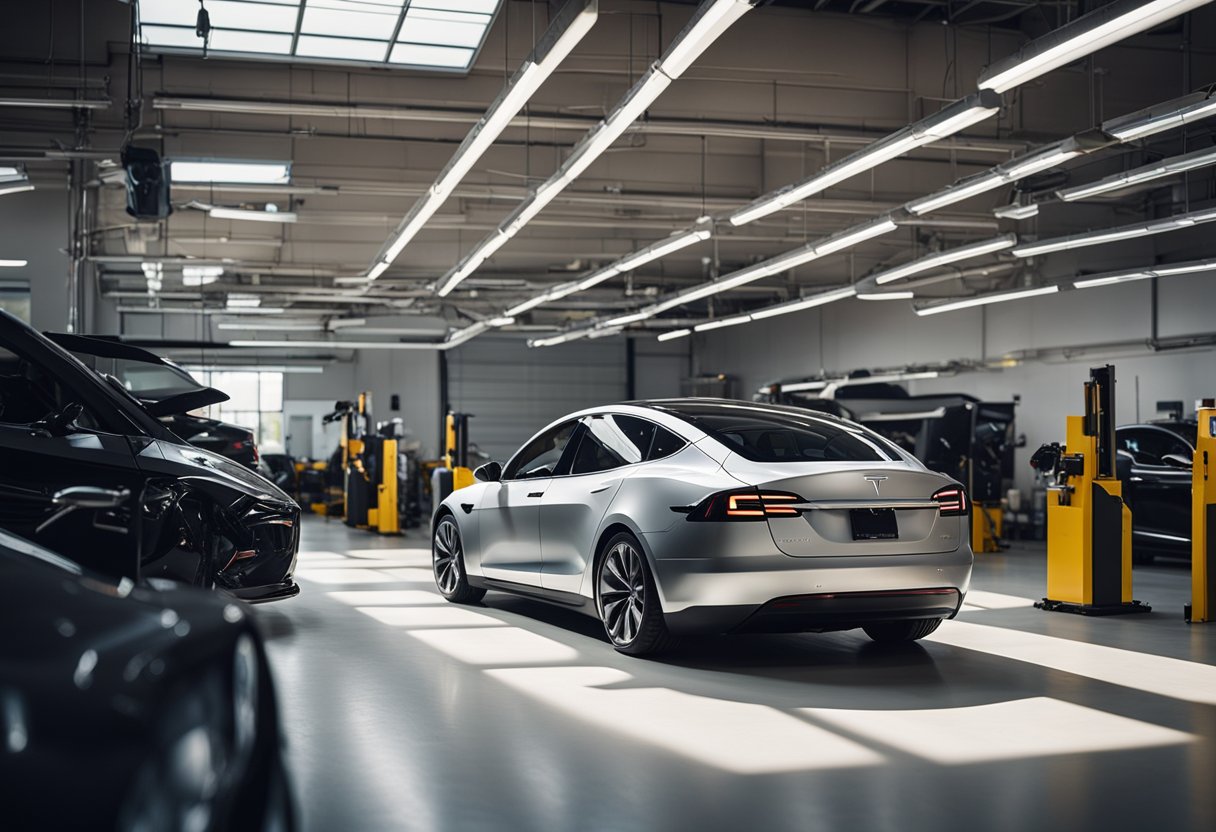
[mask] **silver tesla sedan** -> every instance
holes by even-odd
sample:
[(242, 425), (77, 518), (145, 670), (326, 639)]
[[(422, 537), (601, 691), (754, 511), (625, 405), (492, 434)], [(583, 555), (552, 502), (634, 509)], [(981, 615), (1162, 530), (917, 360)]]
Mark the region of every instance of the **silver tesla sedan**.
[(477, 483), (454, 492), (439, 507), (433, 522), (433, 566), (437, 586), (448, 601), (478, 602), (488, 590), (504, 591), (578, 608), (599, 617), (612, 644), (622, 652), (638, 656), (665, 650), (681, 632), (821, 632), (861, 627), (876, 641), (908, 641), (926, 636), (959, 611), (972, 574), (968, 498), (961, 484), (930, 470), (889, 441), (852, 421), (795, 408), (717, 399), (676, 399), (633, 402), (590, 409), (564, 417), (535, 435), (502, 467), (493, 461), (476, 470)]

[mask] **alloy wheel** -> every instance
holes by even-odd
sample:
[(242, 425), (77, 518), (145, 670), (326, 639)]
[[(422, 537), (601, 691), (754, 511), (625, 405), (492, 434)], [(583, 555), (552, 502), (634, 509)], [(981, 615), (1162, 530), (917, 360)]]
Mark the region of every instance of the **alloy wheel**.
[(440, 523), (435, 534), (433, 556), (433, 568), (437, 585), (444, 594), (449, 595), (457, 590), (460, 581), (461, 557), (462, 553), (459, 533), (454, 522), (448, 518)]
[(627, 645), (635, 639), (640, 629), (645, 611), (646, 597), (646, 584), (640, 552), (624, 541), (614, 546), (605, 557), (599, 576), (599, 599), (601, 618), (612, 641), (618, 645)]

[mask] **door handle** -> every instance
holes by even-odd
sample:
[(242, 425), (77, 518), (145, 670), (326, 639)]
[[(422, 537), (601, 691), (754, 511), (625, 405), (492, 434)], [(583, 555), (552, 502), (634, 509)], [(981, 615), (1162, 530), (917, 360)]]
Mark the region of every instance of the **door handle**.
[(527, 497), (532, 498), (541, 498), (544, 492), (531, 492), (527, 494)]
[(591, 494), (595, 494), (603, 492), (619, 483), (619, 480), (616, 480), (603, 483), (590, 491)]

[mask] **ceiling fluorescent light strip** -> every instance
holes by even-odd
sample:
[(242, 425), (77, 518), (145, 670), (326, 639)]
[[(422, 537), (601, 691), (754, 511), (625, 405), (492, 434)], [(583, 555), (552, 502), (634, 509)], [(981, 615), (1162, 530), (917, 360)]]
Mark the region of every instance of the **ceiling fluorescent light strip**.
[(916, 314), (920, 316), (926, 316), (996, 303), (1016, 300), (1055, 293), (1059, 291), (1059, 286), (1054, 284), (1030, 289), (984, 295), (928, 306), (915, 308)]
[(439, 342), (347, 341), (335, 340), (262, 340), (235, 340), (228, 342), (227, 347), (239, 348), (305, 349), (309, 350), (324, 349), (375, 349), (398, 350), (438, 350), (443, 345)]
[(876, 284), (881, 285), (930, 270), (936, 267), (976, 257), (1011, 248), (1017, 245), (1017, 236), (1013, 234), (1006, 234), (991, 239), (927, 255), (895, 268), (877, 274), (873, 279)]
[(1014, 203), (993, 209), (993, 215), (998, 218), (1019, 220), (1031, 218), (1038, 215), (1040, 210), (1040, 203), (1033, 202), (1025, 204)]
[(533, 95), (591, 29), (598, 18), (598, 0), (569, 0), (558, 13), (535, 48), (511, 78), (481, 119), (475, 124), (427, 192), (417, 201), (386, 242), (367, 275), (370, 281), (382, 275), (443, 204), (467, 174), (517, 116)]
[[(636, 83), (608, 116), (587, 133), (552, 177), (533, 191), (495, 233), (511, 238), (583, 172), (627, 130), (718, 36), (740, 17), (752, 8), (750, 0), (704, 0), (693, 18), (648, 72)], [(447, 296), (490, 255), (484, 250), (495, 235), (491, 235), (439, 281), (435, 291), (441, 297)]]
[(657, 336), (657, 340), (661, 342), (669, 341), (688, 336), (691, 334), (692, 330), (687, 328), (666, 331)]
[(1216, 164), (1216, 147), (1167, 158), (1155, 163), (1103, 178), (1094, 182), (1057, 191), (1056, 196), (1063, 201), (1070, 202), (1122, 189), (1134, 185), (1155, 180), (1179, 173), (1197, 169)]
[(889, 135), (830, 165), (801, 183), (787, 186), (760, 198), (730, 215), (729, 222), (735, 226), (746, 224), (783, 209), (840, 182), (872, 169), (885, 162), (898, 157), (918, 147), (946, 138), (995, 114), (1001, 106), (1000, 96), (988, 91), (981, 91), (954, 102), (942, 110)]
[(921, 215), (964, 200), (1051, 168), (1087, 152), (1074, 138), (1068, 138), (977, 174), (964, 178), (937, 192), (906, 203), (905, 208), (912, 214)]
[(1216, 271), (1216, 259), (1203, 260), (1153, 266), (1143, 269), (1123, 271), (1088, 277), (1073, 281), (1073, 286), (1079, 289), (1092, 288), (1158, 277)]
[(282, 211), (236, 209), (216, 206), (208, 209), (208, 214), (211, 218), (244, 221), (254, 221), (284, 223), (294, 223), (298, 220), (296, 212)]
[(1206, 92), (1197, 92), (1107, 121), (1102, 124), (1102, 131), (1125, 142), (1150, 136), (1216, 115), (1216, 93)]
[(1084, 247), (1122, 240), (1164, 233), (1216, 220), (1216, 208), (1209, 208), (1154, 221), (1048, 239), (1038, 242), (1021, 244), (1012, 249), (1012, 253), (1019, 257), (1028, 257), (1067, 249)]
[(1191, 10), (1206, 4), (1212, 0), (1115, 0), (1029, 43), (1017, 53), (992, 65), (978, 79), (979, 88), (1001, 93), (1034, 79), (1052, 70), (1082, 58), (1102, 48), (1149, 29)]
[(860, 293), (855, 296), (860, 300), (873, 301), (906, 300), (914, 299), (915, 294), (911, 291), (889, 291), (891, 292), (868, 293)]

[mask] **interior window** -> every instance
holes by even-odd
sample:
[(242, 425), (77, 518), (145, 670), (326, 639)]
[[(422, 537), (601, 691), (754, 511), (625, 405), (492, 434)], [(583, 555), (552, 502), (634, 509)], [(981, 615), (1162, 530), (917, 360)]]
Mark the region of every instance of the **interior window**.
[(505, 479), (527, 479), (553, 476), (575, 429), (579, 423), (575, 421), (571, 421), (546, 431), (535, 438), (517, 453), (509, 463), (503, 477)]
[(683, 439), (665, 428), (656, 426), (654, 437), (646, 460), (657, 460), (672, 455), (684, 447), (685, 443)]

